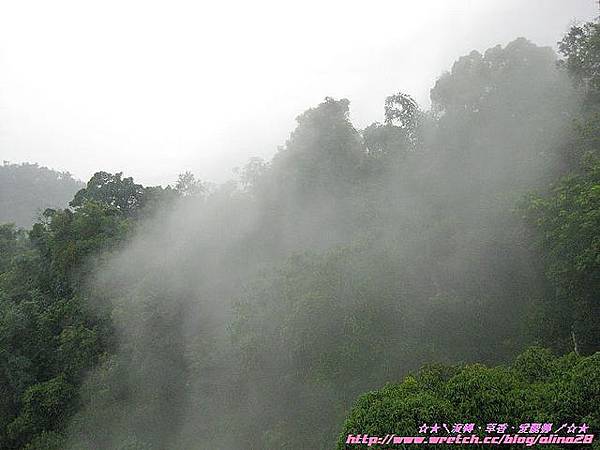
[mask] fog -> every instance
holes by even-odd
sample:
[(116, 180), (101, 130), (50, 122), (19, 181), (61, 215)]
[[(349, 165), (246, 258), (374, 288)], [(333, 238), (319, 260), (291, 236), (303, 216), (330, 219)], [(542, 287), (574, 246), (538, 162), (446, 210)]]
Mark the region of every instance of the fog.
[(69, 171), (84, 181), (99, 169), (114, 172), (123, 170), (145, 184), (171, 184), (180, 172), (190, 170), (203, 180), (223, 181), (231, 177), (231, 168), (243, 165), (249, 156), (271, 157), (287, 137), (297, 115), (326, 96), (352, 100), (352, 119), (359, 128), (381, 119), (383, 98), (401, 88), (426, 106), (429, 101), (429, 90), (437, 78), (458, 56), (525, 36), (540, 45), (554, 46), (573, 21), (586, 21), (595, 16), (597, 7), (592, 0), (476, 0), (400, 2), (308, 1), (295, 4), (274, 1), (174, 2), (110, 1), (99, 3), (60, 0), (52, 3), (41, 1), (3, 2), (0, 8), (0, 157), (11, 162), (33, 161), (52, 168)]
[(525, 329), (528, 313), (548, 288), (537, 251), (515, 208), (523, 195), (543, 188), (567, 168), (572, 119), (576, 119), (580, 99), (565, 72), (558, 69), (554, 51), (521, 38), (482, 53), (469, 52), (435, 83), (431, 92), (432, 108), (422, 107), (403, 94), (388, 98), (384, 124), (374, 123), (360, 133), (352, 123), (349, 100), (327, 98), (298, 117), (297, 124), (284, 145), (270, 161), (247, 165), (236, 180), (162, 208), (154, 219), (142, 222), (131, 241), (121, 250), (96, 263), (89, 285), (89, 304), (100, 312), (108, 307), (117, 332), (114, 350), (87, 378), (82, 389), (82, 407), (70, 424), (69, 448), (203, 449), (208, 448), (331, 448), (348, 409), (358, 394), (398, 380), (425, 363), (504, 362), (537, 338)]
[[(360, 395), (398, 381), (432, 364), (442, 375), (420, 381), (428, 389), (453, 370), (448, 365), (508, 365), (531, 346), (549, 347), (560, 355), (574, 351), (565, 365), (597, 351), (597, 114), (600, 95), (589, 94), (596, 84), (561, 59), (583, 55), (597, 72), (597, 50), (577, 53), (571, 47), (556, 51), (574, 21), (589, 21), (597, 15), (597, 4), (587, 0), (558, 1), (4, 3), (0, 8), (0, 149), (3, 160), (37, 162), (89, 179), (67, 208), (45, 209), (28, 233), (10, 225), (0, 228), (0, 389), (11, 394), (0, 403), (0, 438), (12, 450), (332, 449)], [(468, 397), (480, 379), (457, 382), (454, 405), (433, 403), (431, 391), (403, 405), (412, 413), (396, 417), (403, 427), (423, 418), (412, 414), (413, 405), (432, 421)], [(529, 396), (514, 402), (529, 409)], [(40, 169), (25, 167), (34, 181)], [(19, 168), (7, 165), (7, 179)], [(578, 410), (588, 420), (594, 411)]]

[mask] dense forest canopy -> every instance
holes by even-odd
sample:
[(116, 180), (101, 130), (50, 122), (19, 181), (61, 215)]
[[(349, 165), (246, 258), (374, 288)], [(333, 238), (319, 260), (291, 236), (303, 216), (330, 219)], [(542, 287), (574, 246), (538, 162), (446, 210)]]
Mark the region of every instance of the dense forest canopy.
[[(487, 420), (497, 412), (507, 419), (568, 416), (600, 427), (598, 361), (600, 346), (600, 183), (598, 97), (600, 27), (593, 23), (573, 28), (560, 44), (560, 56), (523, 38), (459, 58), (431, 89), (432, 109), (424, 110), (403, 91), (390, 95), (383, 106), (384, 121), (358, 130), (349, 119), (350, 100), (329, 98), (298, 116), (296, 129), (270, 162), (252, 158), (233, 181), (212, 187), (185, 172), (173, 187), (145, 187), (122, 175), (99, 172), (73, 196), (68, 207), (47, 209), (28, 232), (3, 224), (0, 231), (0, 448), (36, 450), (69, 449), (332, 448), (345, 433), (371, 430), (408, 433), (421, 415), (434, 411), (442, 417)], [(466, 388), (474, 385), (507, 391), (506, 397), (490, 399)], [(566, 401), (546, 402), (555, 388)], [(411, 417), (396, 422), (397, 414), (411, 410)], [(366, 395), (389, 382), (398, 383)], [(525, 395), (530, 409), (520, 406)]]
[[(600, 395), (600, 355), (582, 357), (572, 352), (558, 359), (548, 350), (532, 347), (517, 357), (510, 366), (489, 368), (478, 364), (463, 366), (427, 366), (397, 384), (391, 384), (379, 390), (367, 393), (358, 399), (344, 425), (338, 441), (338, 449), (345, 449), (348, 435), (364, 434), (364, 430), (369, 430), (370, 435), (383, 436), (393, 432), (398, 436), (415, 436), (421, 424), (463, 424), (474, 416), (484, 424), (549, 424), (555, 430), (565, 423), (572, 423), (574, 415), (582, 418), (580, 423), (593, 430), (599, 425)], [(465, 445), (461, 448), (485, 448), (489, 445)], [(368, 445), (356, 445), (352, 448), (366, 449)], [(526, 437), (533, 440), (535, 433)]]

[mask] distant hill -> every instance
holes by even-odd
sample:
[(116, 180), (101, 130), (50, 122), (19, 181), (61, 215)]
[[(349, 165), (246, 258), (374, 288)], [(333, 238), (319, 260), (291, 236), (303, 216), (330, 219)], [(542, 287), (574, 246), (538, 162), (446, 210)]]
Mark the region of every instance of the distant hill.
[(38, 215), (47, 208), (53, 208), (66, 207), (76, 192), (84, 186), (82, 182), (72, 177), (70, 173), (57, 171), (31, 163), (14, 164), (4, 161), (3, 165), (0, 165), (0, 223), (14, 223), (20, 227), (26, 228), (30, 227)]

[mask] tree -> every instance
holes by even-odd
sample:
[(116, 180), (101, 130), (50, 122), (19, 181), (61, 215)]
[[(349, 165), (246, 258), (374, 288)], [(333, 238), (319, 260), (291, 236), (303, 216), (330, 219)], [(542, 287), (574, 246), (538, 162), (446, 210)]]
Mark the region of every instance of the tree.
[(549, 181), (570, 169), (562, 166), (568, 146), (572, 118), (576, 118), (578, 99), (567, 73), (557, 67), (557, 56), (550, 47), (539, 47), (523, 38), (519, 38), (504, 47), (498, 46), (489, 49), (483, 54), (475, 51), (458, 59), (450, 71), (439, 78), (431, 92), (432, 108), (439, 120), (433, 146), (444, 150), (442, 154), (436, 154), (437, 163), (452, 177), (469, 177), (468, 190), (485, 194), (500, 191), (525, 191), (547, 185)]
[(118, 247), (128, 235), (132, 222), (130, 215), (132, 202), (118, 203), (125, 197), (116, 192), (109, 194), (109, 187), (95, 189), (97, 177), (89, 184), (90, 190), (80, 193), (73, 209), (47, 209), (29, 233), (19, 232), (9, 225), (0, 226), (0, 245), (2, 249), (0, 260), (0, 389), (3, 393), (0, 405), (0, 447), (8, 449), (28, 448), (32, 449), (61, 448), (63, 432), (78, 404), (78, 391), (86, 373), (97, 364), (102, 354), (114, 345), (109, 305), (102, 304), (96, 295), (94, 306), (89, 303), (92, 296), (86, 286), (91, 272), (97, 269), (104, 255)]
[(257, 191), (261, 189), (270, 168), (269, 163), (265, 162), (262, 158), (256, 157), (251, 157), (242, 169), (236, 168), (235, 172), (239, 177), (239, 181), (243, 190), (249, 192), (257, 193)]
[(567, 34), (559, 43), (559, 50), (565, 58), (560, 64), (566, 68), (580, 88), (584, 89), (589, 97), (588, 106), (589, 102), (596, 103), (600, 102), (600, 23), (596, 22), (589, 22), (582, 25), (573, 26)]
[(86, 187), (77, 192), (69, 205), (73, 207), (79, 207), (84, 205), (88, 201), (95, 201), (117, 209), (125, 216), (134, 216), (139, 209), (143, 206), (145, 199), (145, 190), (143, 186), (133, 182), (133, 178), (129, 177), (123, 178), (121, 173), (112, 174), (105, 172), (96, 172), (88, 182)]
[(276, 176), (282, 186), (288, 186), (304, 194), (327, 191), (340, 192), (346, 191), (349, 185), (359, 181), (359, 170), (364, 154), (359, 134), (349, 121), (349, 101), (345, 99), (338, 100), (328, 97), (321, 104), (306, 111), (297, 118), (298, 126), (291, 134), (284, 148), (274, 157), (272, 165)]
[[(508, 367), (488, 367), (478, 364), (462, 366), (426, 366), (413, 375), (409, 375), (400, 383), (388, 385), (378, 390), (367, 393), (359, 397), (344, 423), (338, 441), (338, 449), (347, 448), (345, 444), (348, 434), (368, 434), (372, 436), (385, 436), (392, 433), (398, 436), (417, 436), (422, 424), (448, 424), (469, 422), (485, 427), (487, 423), (506, 423), (510, 425), (535, 422), (552, 423), (554, 431), (563, 423), (571, 422), (586, 423), (592, 431), (600, 425), (600, 353), (584, 358), (571, 353), (559, 358), (540, 348), (530, 348), (523, 353)], [(486, 448), (486, 446), (463, 445), (458, 448)], [(353, 447), (366, 449), (368, 445), (353, 445)], [(475, 428), (474, 434), (483, 434)]]
[(408, 152), (414, 152), (422, 142), (422, 135), (423, 115), (414, 99), (408, 95), (401, 92), (386, 98), (384, 109), (384, 124), (374, 123), (368, 126), (362, 133), (367, 151), (372, 160), (372, 164), (382, 164), (378, 167), (377, 176), (381, 176), (381, 169), (389, 169), (396, 163), (404, 160)]
[[(546, 305), (550, 313), (559, 314), (562, 326), (546, 338), (567, 340), (572, 347), (586, 355), (600, 350), (600, 176), (600, 161), (590, 156), (582, 173), (569, 175), (559, 181), (548, 196), (532, 196), (525, 208), (526, 216), (538, 232), (539, 245), (544, 251), (547, 274), (556, 286), (555, 296), (551, 297)], [(557, 308), (555, 303), (569, 305), (567, 308)]]
[(206, 192), (206, 188), (201, 181), (196, 179), (192, 172), (186, 171), (178, 176), (178, 179), (175, 188), (176, 192), (180, 195), (184, 197), (200, 195)]
[(555, 290), (540, 302), (535, 322), (539, 331), (538, 337), (543, 343), (562, 350), (569, 348), (587, 355), (600, 350), (600, 227), (600, 129), (598, 125), (600, 98), (600, 27), (596, 21), (579, 26), (574, 26), (560, 43), (559, 48), (565, 59), (560, 62), (583, 93), (585, 101), (581, 119), (576, 123), (568, 156), (570, 171), (553, 183), (548, 190), (529, 197), (522, 207), (525, 217), (537, 234), (538, 246), (543, 256), (547, 275)]

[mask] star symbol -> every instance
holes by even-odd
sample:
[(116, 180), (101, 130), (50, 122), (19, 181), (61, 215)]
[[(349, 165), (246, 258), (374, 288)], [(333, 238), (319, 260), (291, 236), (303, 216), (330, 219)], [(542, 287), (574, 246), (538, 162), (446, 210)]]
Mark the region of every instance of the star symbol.
[(586, 433), (589, 428), (589, 426), (585, 423), (579, 427), (579, 433)]
[(569, 426), (568, 425), (567, 432), (568, 433), (575, 433), (576, 429), (577, 428), (575, 424), (574, 423)]

